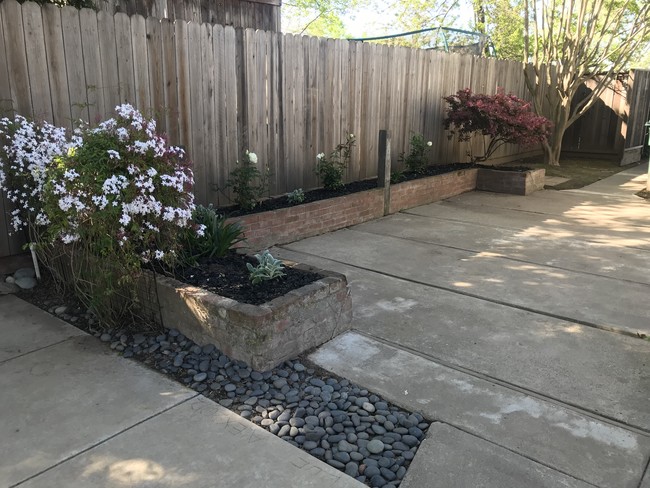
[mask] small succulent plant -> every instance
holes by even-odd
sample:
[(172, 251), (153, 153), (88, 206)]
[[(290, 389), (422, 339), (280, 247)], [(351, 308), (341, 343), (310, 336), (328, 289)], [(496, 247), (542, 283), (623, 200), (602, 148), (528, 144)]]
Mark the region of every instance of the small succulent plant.
[(264, 281), (268, 281), (280, 277), (285, 276), (285, 273), (283, 272), (284, 266), (281, 261), (273, 257), (269, 251), (265, 249), (262, 253), (254, 255), (258, 262), (257, 267), (249, 263), (246, 264), (249, 271), (249, 278), (253, 284), (258, 284)]
[(303, 190), (301, 189), (303, 188), (298, 188), (287, 194), (287, 197), (290, 203), (294, 205), (302, 203), (305, 199), (305, 195)]

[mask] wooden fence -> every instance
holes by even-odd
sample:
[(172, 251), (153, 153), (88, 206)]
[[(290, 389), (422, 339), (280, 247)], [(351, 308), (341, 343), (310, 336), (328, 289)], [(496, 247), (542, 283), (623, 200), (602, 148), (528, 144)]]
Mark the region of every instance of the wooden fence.
[(203, 23), (229, 25), (234, 27), (249, 28), (278, 32), (281, 24), (281, 0), (152, 0), (96, 0), (97, 8), (110, 14), (121, 12), (130, 15), (138, 14), (146, 17), (155, 17), (160, 19), (181, 20)]
[[(634, 70), (628, 73), (622, 73), (600, 97), (596, 104), (582, 117), (568, 129), (563, 140), (563, 153), (581, 156), (592, 156), (602, 158), (609, 158), (620, 161), (624, 158), (624, 154), (629, 151), (642, 146), (644, 142), (645, 124), (650, 117), (650, 70)], [(573, 104), (578, 102), (590, 92), (590, 88), (596, 82), (589, 82), (579, 90)], [(626, 162), (632, 162), (629, 158), (625, 157)]]
[[(348, 181), (376, 176), (377, 136), (380, 129), (392, 130), (395, 165), (399, 152), (406, 150), (411, 132), (419, 132), (433, 142), (432, 155), (439, 163), (466, 160), (467, 145), (448, 140), (442, 125), (444, 106), (443, 97), (467, 86), (478, 92), (494, 93), (498, 86), (526, 98), (520, 63), (349, 41), (305, 37), (190, 22), (178, 22), (84, 10), (4, 0), (0, 5), (2, 32), (0, 39), (0, 108), (68, 126), (76, 119), (95, 121), (111, 115), (113, 106), (127, 101), (155, 117), (172, 142), (186, 146), (195, 164), (197, 199), (201, 202), (228, 203), (219, 189), (223, 188), (230, 170), (246, 148), (258, 153), (261, 162), (270, 165), (272, 192), (277, 194), (300, 187), (308, 189), (319, 185), (314, 170), (317, 152), (328, 152), (351, 131), (359, 140), (347, 175)], [(503, 158), (519, 156), (518, 147), (506, 147), (497, 156)]]

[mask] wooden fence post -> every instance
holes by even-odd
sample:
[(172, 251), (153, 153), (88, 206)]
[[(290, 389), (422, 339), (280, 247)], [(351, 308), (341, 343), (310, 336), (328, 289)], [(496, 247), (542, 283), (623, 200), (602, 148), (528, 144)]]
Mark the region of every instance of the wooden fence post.
[(384, 215), (388, 215), (390, 212), (390, 190), (391, 164), (390, 143), (391, 145), (390, 131), (386, 130), (379, 130), (378, 153), (378, 187), (383, 188), (384, 190)]

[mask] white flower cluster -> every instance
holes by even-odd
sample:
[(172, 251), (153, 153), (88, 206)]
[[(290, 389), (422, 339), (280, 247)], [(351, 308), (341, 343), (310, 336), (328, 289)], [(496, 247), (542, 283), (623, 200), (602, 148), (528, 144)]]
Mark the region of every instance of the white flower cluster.
[[(84, 226), (96, 225), (97, 221), (108, 222), (114, 217), (115, 239), (121, 247), (129, 245), (138, 252), (142, 260), (162, 259), (174, 251), (170, 249), (155, 249), (156, 243), (173, 240), (178, 230), (189, 226), (194, 208), (192, 171), (183, 161), (185, 154), (182, 148), (167, 145), (165, 139), (157, 134), (155, 121), (144, 118), (141, 113), (129, 105), (121, 105), (115, 108), (118, 117), (104, 121), (94, 129), (80, 129), (69, 141), (64, 130), (47, 124), (38, 125), (18, 116), (14, 122), (6, 118), (0, 121), (0, 149), (0, 186), (17, 206), (11, 220), (17, 231), (31, 221), (38, 225), (56, 225), (56, 235), (50, 236), (68, 245), (82, 238)], [(114, 141), (114, 147), (106, 151), (105, 159), (91, 162), (94, 166), (91, 172), (83, 166), (89, 161), (80, 162), (79, 155), (88, 144), (93, 148), (93, 138)], [(41, 202), (55, 202), (50, 206)]]
[[(19, 231), (28, 225), (30, 217), (41, 222), (47, 222), (47, 217), (38, 211), (42, 197), (43, 188), (47, 180), (46, 170), (56, 158), (66, 154), (73, 145), (75, 141), (67, 141), (65, 129), (56, 127), (47, 123), (39, 125), (29, 121), (21, 116), (16, 116), (14, 120), (6, 118), (0, 119), (0, 187), (16, 208), (12, 213), (11, 223), (14, 231)], [(68, 177), (75, 178), (74, 173), (70, 173)]]

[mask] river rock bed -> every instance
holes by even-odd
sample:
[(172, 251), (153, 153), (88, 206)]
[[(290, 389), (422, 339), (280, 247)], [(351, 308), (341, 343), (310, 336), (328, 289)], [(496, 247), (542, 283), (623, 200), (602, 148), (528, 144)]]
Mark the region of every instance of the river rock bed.
[(133, 358), (189, 387), (325, 462), (371, 487), (398, 487), (430, 425), (421, 415), (405, 411), (345, 379), (339, 378), (301, 359), (286, 362), (273, 370), (264, 372), (254, 371), (242, 362), (231, 360), (213, 345), (198, 345), (174, 329), (153, 332), (148, 330), (137, 333), (113, 330), (101, 331), (94, 328), (97, 323), (92, 315), (78, 306), (50, 298), (39, 300), (38, 287), (29, 294), (23, 292), (22, 297), (67, 321), (91, 333), (126, 358)]

